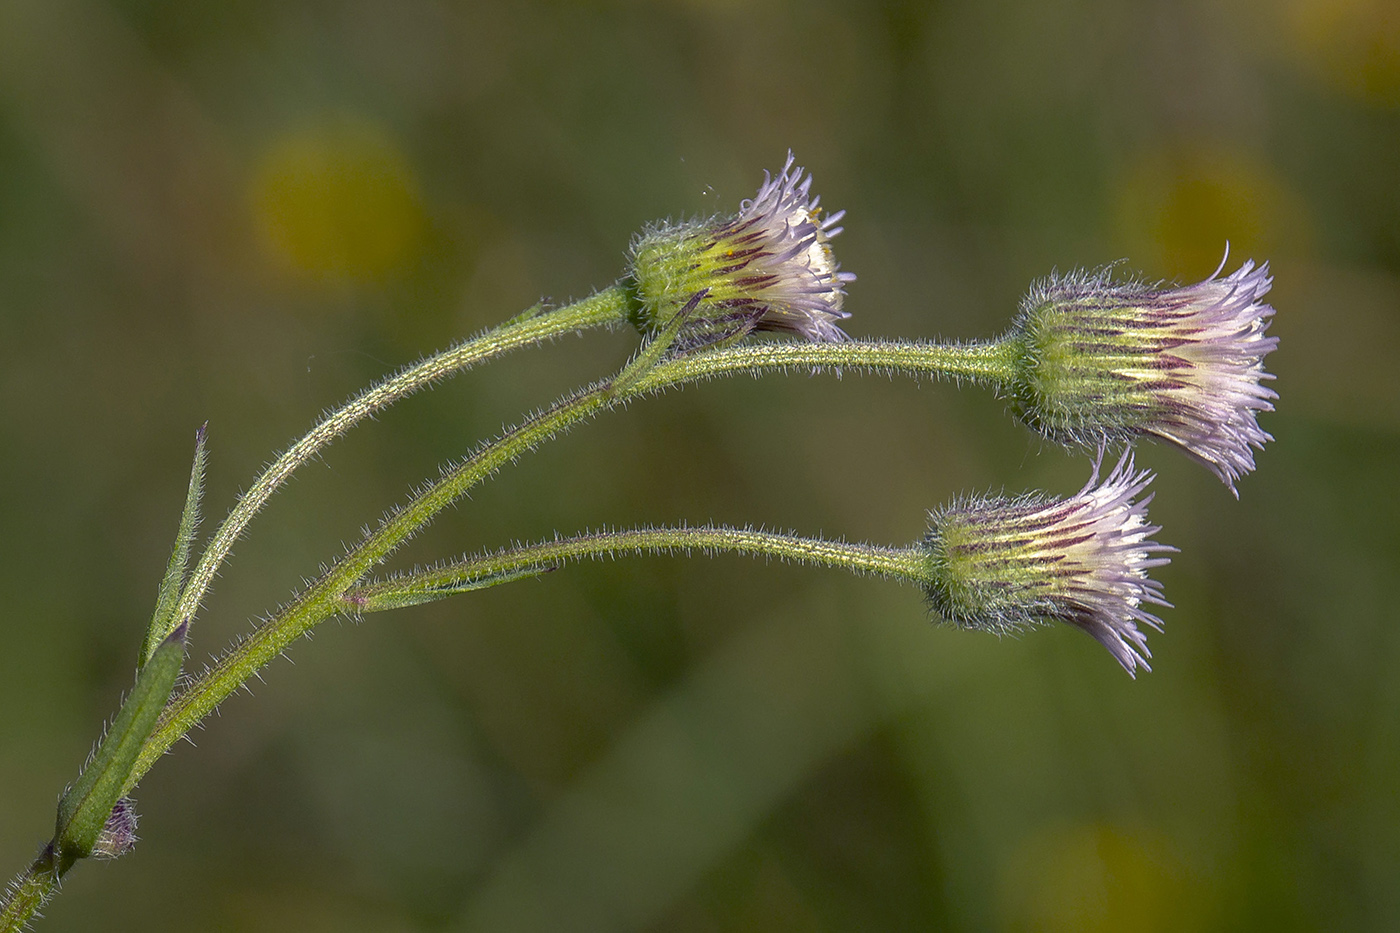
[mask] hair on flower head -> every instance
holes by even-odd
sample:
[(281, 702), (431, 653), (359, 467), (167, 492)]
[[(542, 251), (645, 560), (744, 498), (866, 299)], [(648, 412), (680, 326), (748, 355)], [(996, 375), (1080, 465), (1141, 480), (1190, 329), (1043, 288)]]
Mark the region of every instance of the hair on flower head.
[(1272, 410), (1276, 393), (1263, 384), (1274, 377), (1263, 369), (1264, 358), (1277, 347), (1278, 339), (1265, 334), (1274, 310), (1262, 300), (1273, 283), (1266, 266), (1247, 261), (1235, 272), (1221, 279), (1222, 264), (1208, 279), (1188, 286), (1166, 288), (1113, 280), (1108, 270), (1054, 277), (1035, 284), (1024, 301), (1017, 328), (1022, 354), (1019, 376), (1011, 392), (1014, 409), (1025, 422), (1047, 438), (1062, 443), (1099, 446), (1150, 436), (1172, 442), (1211, 470), (1237, 495), (1236, 482), (1255, 468), (1254, 451), (1273, 438), (1258, 426), (1257, 414)]
[(1150, 671), (1146, 638), (1138, 623), (1160, 630), (1162, 621), (1143, 607), (1150, 605), (1167, 606), (1160, 584), (1150, 578), (1147, 571), (1170, 561), (1156, 554), (1176, 550), (1150, 540), (1160, 528), (1147, 522), (1146, 511), (1152, 495), (1138, 499), (1153, 478), (1149, 471), (1137, 471), (1127, 451), (1101, 483), (1097, 462), (1089, 482), (1075, 495), (1062, 500), (1039, 496), (968, 498), (933, 514), (925, 543), (929, 564), (927, 592), (935, 612), (957, 625), (1003, 634), (1036, 624), (1060, 621), (1079, 627), (1100, 642), (1132, 676), (1138, 666)]
[(835, 322), (850, 316), (843, 308), (846, 285), (857, 278), (851, 273), (839, 271), (829, 242), (844, 229), (838, 225), (845, 211), (823, 216), (819, 198), (810, 194), (812, 180), (790, 155), (776, 178), (765, 172), (764, 182), (753, 199), (745, 199), (733, 217), (662, 226), (645, 232), (633, 246), (630, 276), (641, 306), (639, 328), (653, 331), (667, 322), (699, 292), (707, 291), (684, 331), (684, 342), (692, 346), (736, 338), (753, 330), (791, 333), (811, 341), (828, 342), (847, 339)]

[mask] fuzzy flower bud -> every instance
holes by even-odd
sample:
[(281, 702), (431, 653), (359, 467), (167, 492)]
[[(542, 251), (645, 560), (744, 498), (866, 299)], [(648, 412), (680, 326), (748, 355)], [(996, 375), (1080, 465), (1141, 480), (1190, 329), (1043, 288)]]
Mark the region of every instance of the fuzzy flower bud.
[(1272, 284), (1267, 268), (1247, 261), (1235, 273), (1219, 279), (1220, 268), (1208, 280), (1180, 288), (1152, 288), (1137, 282), (1113, 282), (1107, 270), (1054, 277), (1035, 284), (1024, 301), (1015, 334), (1024, 349), (1020, 372), (1011, 392), (1013, 409), (1033, 429), (1055, 442), (1096, 447), (1151, 435), (1177, 445), (1212, 471), (1237, 495), (1236, 480), (1255, 468), (1253, 451), (1273, 439), (1257, 425), (1257, 413), (1272, 410), (1277, 394), (1261, 383), (1274, 377), (1263, 370), (1263, 358), (1277, 347), (1278, 339), (1265, 334), (1273, 309), (1262, 300)]
[(1146, 636), (1136, 625), (1140, 622), (1160, 630), (1162, 621), (1142, 608), (1147, 604), (1166, 606), (1160, 585), (1146, 576), (1149, 569), (1168, 563), (1170, 559), (1151, 555), (1176, 550), (1149, 540), (1160, 528), (1147, 523), (1146, 508), (1152, 496), (1134, 502), (1153, 478), (1149, 471), (1137, 472), (1127, 452), (1100, 485), (1098, 466), (1086, 486), (1067, 500), (1037, 496), (977, 498), (960, 501), (931, 516), (931, 528), (925, 540), (928, 558), (927, 591), (934, 611), (958, 625), (1002, 634), (1057, 620), (1078, 626), (1104, 645), (1131, 676), (1139, 665), (1149, 671)]
[(634, 324), (644, 332), (655, 332), (685, 308), (693, 317), (681, 334), (681, 345), (693, 347), (736, 338), (753, 330), (790, 332), (812, 341), (841, 341), (847, 337), (834, 322), (849, 316), (842, 308), (846, 284), (856, 279), (852, 273), (840, 272), (829, 243), (843, 229), (837, 226), (845, 211), (823, 217), (818, 198), (810, 196), (811, 177), (789, 157), (777, 179), (768, 175), (754, 199), (742, 201), (738, 215), (650, 228), (638, 237), (631, 250), (630, 277), (641, 306)]
[(97, 838), (92, 851), (94, 857), (104, 859), (118, 858), (131, 850), (138, 840), (136, 833), (138, 818), (133, 799), (127, 797), (121, 797), (114, 806)]

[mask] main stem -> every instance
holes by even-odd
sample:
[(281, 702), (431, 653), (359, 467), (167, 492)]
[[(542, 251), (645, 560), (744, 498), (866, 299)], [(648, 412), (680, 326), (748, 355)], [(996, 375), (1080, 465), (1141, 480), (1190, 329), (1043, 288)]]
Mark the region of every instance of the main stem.
[(829, 344), (763, 343), (698, 353), (654, 365), (640, 358), (615, 378), (559, 402), (482, 448), (392, 515), (379, 529), (338, 563), (312, 587), (230, 651), (171, 702), (142, 751), (126, 788), (130, 790), (169, 747), (298, 637), (323, 620), (345, 610), (344, 593), (450, 503), (505, 464), (582, 421), (637, 397), (705, 378), (797, 368), (900, 372), (913, 375), (952, 377), (995, 383), (1013, 378), (1017, 347), (1012, 341), (943, 346), (932, 343), (852, 342)]
[(46, 849), (29, 867), (25, 872), (13, 881), (0, 904), (0, 933), (19, 933), (44, 904), (57, 892), (60, 884), (60, 873), (51, 847)]
[[(360, 421), (438, 380), (515, 349), (575, 331), (626, 321), (633, 302), (623, 286), (614, 286), (568, 306), (544, 312), (531, 311), (415, 365), (369, 389), (323, 419), (313, 429), (272, 463), (244, 493), (202, 554), (171, 617), (170, 629), (196, 614), (217, 571), (250, 521), (289, 475)], [(159, 643), (169, 632), (153, 633), (148, 645)]]

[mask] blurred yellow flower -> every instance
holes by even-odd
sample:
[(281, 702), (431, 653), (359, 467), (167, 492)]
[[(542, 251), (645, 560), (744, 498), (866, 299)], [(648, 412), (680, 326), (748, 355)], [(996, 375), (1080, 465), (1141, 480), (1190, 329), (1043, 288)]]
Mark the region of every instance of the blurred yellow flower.
[(385, 133), (367, 124), (338, 124), (298, 130), (272, 142), (251, 178), (249, 193), (260, 244), (282, 265), (309, 279), (328, 283), (378, 281), (402, 269), (416, 254), (423, 237), (425, 218), (415, 177), (405, 158)]
[(1118, 181), (1115, 199), (1115, 234), (1149, 274), (1202, 278), (1218, 266), (1227, 241), (1234, 255), (1276, 256), (1304, 252), (1309, 238), (1307, 214), (1299, 198), (1270, 165), (1247, 153), (1217, 147), (1184, 145), (1163, 150), (1152, 150), (1130, 165)]
[(1290, 0), (1287, 6), (1287, 27), (1293, 51), (1308, 68), (1333, 87), (1375, 105), (1400, 107), (1400, 5), (1393, 0)]
[(1212, 928), (1212, 900), (1209, 890), (1187, 870), (1164, 840), (1093, 823), (1050, 826), (1031, 833), (1018, 844), (1003, 866), (1001, 882), (1003, 917), (1006, 929), (1087, 933), (1115, 931), (1183, 931)]

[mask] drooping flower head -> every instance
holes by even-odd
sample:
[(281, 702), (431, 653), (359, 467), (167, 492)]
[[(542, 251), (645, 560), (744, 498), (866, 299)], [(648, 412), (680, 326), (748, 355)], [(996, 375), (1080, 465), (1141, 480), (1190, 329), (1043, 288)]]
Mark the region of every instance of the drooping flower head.
[(1019, 377), (1011, 392), (1014, 410), (1030, 427), (1056, 442), (1096, 447), (1131, 441), (1145, 434), (1174, 443), (1212, 470), (1237, 496), (1236, 481), (1255, 467), (1253, 451), (1273, 439), (1256, 423), (1259, 412), (1272, 411), (1277, 394), (1262, 383), (1274, 377), (1263, 369), (1264, 357), (1276, 348), (1279, 339), (1265, 335), (1273, 309), (1262, 300), (1272, 285), (1267, 266), (1246, 261), (1236, 272), (1220, 279), (1220, 269), (1205, 281), (1179, 288), (1150, 287), (1138, 282), (1114, 282), (1108, 270), (1051, 278), (1035, 284), (1024, 301), (1016, 330), (1023, 354)]
[(1139, 665), (1149, 671), (1147, 640), (1138, 622), (1160, 630), (1162, 621), (1143, 608), (1148, 605), (1167, 606), (1159, 584), (1148, 577), (1148, 570), (1170, 561), (1155, 554), (1176, 550), (1150, 540), (1160, 527), (1148, 524), (1145, 510), (1152, 496), (1135, 501), (1153, 478), (1148, 471), (1137, 472), (1127, 452), (1101, 484), (1097, 463), (1090, 481), (1076, 495), (1061, 500), (1039, 496), (968, 498), (933, 514), (925, 542), (927, 557), (927, 592), (936, 613), (963, 627), (1008, 634), (1038, 623), (1064, 621), (1084, 630), (1105, 646), (1131, 676)]
[(633, 245), (630, 277), (641, 306), (637, 327), (648, 332), (661, 328), (688, 305), (691, 318), (681, 335), (684, 343), (695, 346), (736, 338), (753, 330), (789, 332), (813, 341), (839, 341), (847, 338), (835, 322), (850, 315), (842, 309), (846, 284), (856, 279), (854, 274), (839, 271), (829, 241), (841, 232), (842, 211), (823, 216), (818, 197), (810, 196), (811, 179), (790, 155), (777, 178), (767, 175), (755, 198), (743, 201), (737, 216), (661, 226), (644, 232)]

